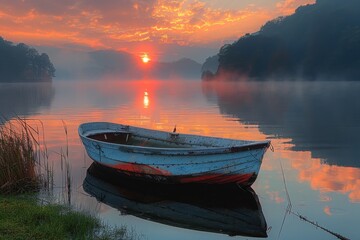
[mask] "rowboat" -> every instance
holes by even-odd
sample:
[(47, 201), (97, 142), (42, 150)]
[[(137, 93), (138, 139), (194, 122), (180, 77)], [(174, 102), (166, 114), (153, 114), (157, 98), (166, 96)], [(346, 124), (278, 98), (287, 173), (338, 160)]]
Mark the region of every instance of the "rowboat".
[(243, 190), (236, 187), (232, 188), (188, 188), (184, 187), (179, 189), (168, 186), (170, 185), (152, 184), (141, 184), (131, 181), (118, 181), (117, 175), (113, 175), (111, 171), (104, 171), (103, 166), (93, 163), (89, 168), (83, 183), (83, 188), (85, 192), (99, 201), (120, 211), (121, 215), (131, 215), (143, 219), (171, 226), (200, 231), (212, 232), (234, 236), (238, 236), (267, 237), (267, 224), (262, 211), (261, 205), (255, 192), (250, 188)]
[(102, 165), (111, 168), (126, 177), (152, 182), (170, 184), (211, 184), (215, 185), (236, 184), (241, 187), (250, 186), (257, 178), (264, 154), (270, 145), (270, 141), (246, 141), (186, 134), (153, 130), (138, 127), (106, 122), (90, 122), (79, 125), (78, 132), (80, 137), (90, 158)]

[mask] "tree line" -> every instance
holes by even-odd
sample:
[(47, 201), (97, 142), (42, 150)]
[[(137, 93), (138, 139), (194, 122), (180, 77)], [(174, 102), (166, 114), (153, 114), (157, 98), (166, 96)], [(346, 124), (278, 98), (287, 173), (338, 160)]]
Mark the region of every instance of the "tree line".
[(0, 36), (0, 82), (42, 82), (51, 81), (54, 76), (55, 78), (55, 68), (51, 62), (49, 56), (45, 53), (39, 54), (37, 50), (22, 43), (16, 45), (9, 41), (5, 40)]
[[(337, 0), (317, 0), (316, 4), (311, 4), (299, 7), (294, 14), (286, 17), (280, 17), (266, 23), (257, 33), (247, 34), (234, 43), (223, 46), (218, 53), (218, 67), (215, 76), (225, 73), (235, 78), (242, 76), (257, 79), (296, 79), (300, 78), (314, 80), (321, 78), (329, 80), (340, 79), (360, 80), (360, 15), (358, 11), (360, 7), (360, 1), (356, 0), (341, 1)], [(203, 76), (208, 79), (214, 76), (204, 68)], [(208, 61), (213, 60), (209, 57)]]

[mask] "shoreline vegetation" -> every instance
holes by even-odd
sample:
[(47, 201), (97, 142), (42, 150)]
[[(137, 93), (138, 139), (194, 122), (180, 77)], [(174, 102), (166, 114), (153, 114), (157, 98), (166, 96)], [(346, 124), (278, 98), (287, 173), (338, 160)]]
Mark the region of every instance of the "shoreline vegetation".
[(202, 80), (231, 80), (235, 81), (256, 80), (262, 81), (271, 80), (308, 80), (312, 81), (319, 80), (335, 80), (340, 79), (357, 82), (360, 78), (360, 16), (357, 11), (360, 7), (359, 1), (351, 0), (347, 1), (331, 0), (318, 0), (314, 3), (298, 7), (294, 14), (276, 18), (266, 23), (256, 32), (246, 34), (232, 44), (227, 44), (222, 47), (217, 55), (207, 58), (202, 67)]
[(0, 194), (6, 195), (26, 193), (38, 191), (41, 183), (41, 178), (37, 168), (40, 164), (37, 150), (39, 145), (32, 132), (35, 130), (29, 126), (25, 120), (18, 118), (15, 122), (2, 125), (0, 125)]
[(79, 211), (75, 210), (65, 203), (61, 204), (50, 203), (45, 201), (39, 200), (37, 194), (40, 190), (51, 191), (53, 180), (53, 169), (49, 167), (46, 146), (40, 146), (40, 135), (38, 129), (30, 126), (26, 120), (19, 117), (0, 126), (0, 239), (139, 239), (133, 232), (129, 232), (125, 227), (109, 227), (93, 214), (83, 211)]
[(0, 239), (133, 239), (128, 236), (127, 230), (124, 227), (120, 228), (111, 228), (104, 224), (97, 218), (88, 213), (76, 211), (65, 205), (51, 204), (43, 204), (39, 203), (34, 195), (0, 195)]
[(4, 39), (0, 35), (0, 82), (51, 82), (53, 77), (55, 77), (55, 68), (50, 60), (49, 56), (45, 53), (40, 54), (37, 50), (22, 43), (15, 45), (11, 42)]

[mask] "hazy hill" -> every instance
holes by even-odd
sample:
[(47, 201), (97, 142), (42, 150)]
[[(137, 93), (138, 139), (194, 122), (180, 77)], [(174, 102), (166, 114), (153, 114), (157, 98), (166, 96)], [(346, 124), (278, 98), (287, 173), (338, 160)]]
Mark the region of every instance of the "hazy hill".
[[(360, 0), (319, 0), (314, 4), (299, 7), (293, 15), (278, 18), (268, 22), (255, 34), (247, 34), (232, 44), (223, 46), (218, 53), (218, 68), (215, 74), (216, 78), (223, 74), (236, 80), (240, 77), (260, 79), (270, 78), (275, 79), (293, 79), (302, 78), (314, 80), (319, 79), (339, 79), (360, 80)], [(203, 76), (208, 79), (213, 77), (209, 69), (203, 67)], [(210, 58), (203, 66), (209, 65)]]
[(201, 74), (201, 64), (196, 62), (193, 60), (186, 58), (182, 58), (182, 59), (172, 62), (160, 62), (154, 63), (154, 64), (153, 68), (149, 70), (150, 75), (159, 78), (163, 79), (172, 78), (184, 78), (189, 79), (194, 78), (199, 79)]
[(171, 62), (159, 62), (151, 61), (145, 65), (138, 57), (125, 52), (113, 51), (96, 51), (89, 53), (90, 58), (93, 63), (88, 70), (91, 75), (100, 77), (103, 76), (115, 76), (119, 78), (135, 79), (144, 77), (149, 78), (167, 79), (174, 78), (200, 78), (201, 72), (201, 64), (187, 58), (183, 58), (179, 60)]
[(138, 75), (136, 70), (134, 67), (137, 63), (136, 59), (130, 54), (125, 52), (119, 51), (103, 50), (101, 51), (97, 51), (89, 52), (89, 56), (91, 64), (88, 66), (87, 73), (92, 74), (90, 75), (96, 76), (117, 75), (124, 76), (132, 78)]
[(42, 48), (51, 56), (57, 69), (57, 79), (89, 79), (93, 80), (105, 78), (122, 79), (156, 78), (160, 79), (179, 78), (194, 78), (199, 79), (201, 74), (201, 64), (186, 58), (171, 62), (160, 62), (152, 61), (147, 64), (142, 63), (140, 57), (123, 51), (104, 50), (96, 51), (90, 51), (89, 49), (74, 51), (75, 50), (56, 48)]
[(43, 53), (39, 54), (37, 50), (28, 46), (24, 43), (20, 43), (16, 45), (9, 41), (7, 41), (0, 37), (0, 82), (38, 82), (51, 81), (55, 73), (55, 69), (49, 58), (47, 54)]
[(211, 73), (215, 73), (218, 69), (219, 63), (219, 56), (217, 55), (210, 57), (207, 58), (202, 66), (201, 71), (203, 73), (207, 71)]

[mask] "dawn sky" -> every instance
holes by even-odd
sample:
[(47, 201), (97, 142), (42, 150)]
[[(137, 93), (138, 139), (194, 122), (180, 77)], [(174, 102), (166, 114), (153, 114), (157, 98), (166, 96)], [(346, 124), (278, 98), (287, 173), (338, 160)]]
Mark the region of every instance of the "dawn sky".
[(148, 51), (160, 59), (166, 59), (166, 51), (188, 47), (192, 49), (201, 48), (210, 48), (217, 49), (225, 43), (230, 43), (247, 33), (255, 32), (267, 21), (279, 16), (292, 14), (298, 6), (314, 2), (314, 0), (180, 0), (139, 0), (127, 1), (111, 0), (102, 1), (88, 0), (67, 0), (59, 1), (37, 0), (0, 0), (0, 35), (7, 40), (15, 42), (23, 42), (30, 45), (37, 46), (75, 47), (79, 48), (124, 50), (136, 54)]

